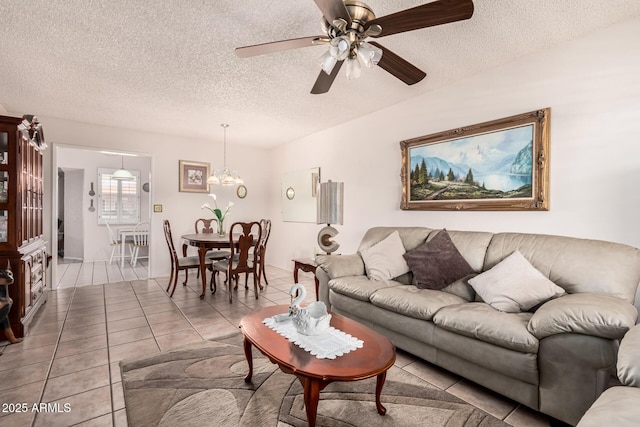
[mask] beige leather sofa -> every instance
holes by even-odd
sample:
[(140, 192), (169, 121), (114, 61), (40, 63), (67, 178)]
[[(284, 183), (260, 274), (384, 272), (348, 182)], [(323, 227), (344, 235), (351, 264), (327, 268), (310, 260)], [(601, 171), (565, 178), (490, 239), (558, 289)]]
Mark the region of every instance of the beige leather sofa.
[(620, 346), (617, 365), (617, 376), (623, 386), (617, 386), (607, 389), (590, 408), (579, 422), (577, 427), (600, 427), (605, 426), (628, 427), (635, 427), (640, 426), (640, 324), (632, 328), (624, 337)]
[(319, 281), (319, 297), (332, 310), (365, 324), (386, 336), (398, 347), (563, 422), (576, 425), (585, 412), (606, 388), (615, 367), (619, 341), (636, 322), (638, 314), (640, 271), (640, 250), (622, 244), (557, 236), (514, 233), (497, 233), (447, 230), (455, 246), (476, 273), (488, 270), (517, 250), (540, 272), (566, 291), (566, 295), (550, 300), (531, 312), (509, 313), (497, 311), (477, 298), (465, 277), (442, 290), (420, 289), (414, 286), (411, 272), (392, 280), (372, 281), (366, 276), (364, 263), (359, 252), (371, 247), (397, 230), (406, 251), (421, 245), (435, 230), (424, 227), (376, 227), (367, 231), (356, 254), (319, 256), (316, 274)]

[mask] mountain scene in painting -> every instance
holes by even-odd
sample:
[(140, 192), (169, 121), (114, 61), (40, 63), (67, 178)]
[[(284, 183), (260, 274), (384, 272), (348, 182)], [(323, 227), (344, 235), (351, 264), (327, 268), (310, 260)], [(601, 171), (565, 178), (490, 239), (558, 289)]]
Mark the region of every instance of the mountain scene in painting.
[(532, 198), (533, 164), (533, 124), (520, 127), (410, 148), (410, 197), (411, 201), (430, 200), (500, 199), (511, 198)]

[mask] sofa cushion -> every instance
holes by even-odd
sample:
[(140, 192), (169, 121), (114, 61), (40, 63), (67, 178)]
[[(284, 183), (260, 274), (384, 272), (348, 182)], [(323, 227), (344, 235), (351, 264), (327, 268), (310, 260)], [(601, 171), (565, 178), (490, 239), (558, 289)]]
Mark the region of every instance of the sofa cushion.
[(439, 290), (468, 275), (474, 273), (474, 271), (457, 249), (446, 230), (441, 230), (435, 237), (403, 255), (414, 275), (414, 279), (418, 288)]
[(404, 315), (425, 320), (431, 320), (434, 314), (443, 307), (451, 305), (461, 304), (467, 301), (454, 295), (434, 290), (420, 289), (410, 285), (383, 289), (380, 289), (371, 295), (370, 299), (373, 304), (379, 307)]
[(625, 300), (607, 295), (588, 293), (566, 295), (543, 304), (533, 315), (528, 326), (528, 330), (539, 339), (555, 334), (568, 333), (576, 333), (595, 336), (610, 339), (620, 339), (635, 323), (637, 316), (637, 311), (635, 307)]
[(364, 262), (359, 254), (350, 254), (348, 255), (317, 255), (315, 259), (321, 269), (326, 272), (330, 279), (347, 276), (357, 276), (365, 274)]
[(615, 386), (604, 391), (582, 417), (576, 427), (601, 427), (605, 426), (626, 427), (637, 427), (640, 423), (640, 408), (637, 406), (640, 401), (640, 389), (632, 387)]
[(398, 232), (394, 230), (391, 234), (381, 241), (367, 249), (363, 249), (360, 253), (364, 262), (367, 275), (371, 280), (388, 280), (400, 276), (409, 272), (409, 267), (403, 256), (406, 252)]
[(372, 246), (381, 241), (395, 231), (397, 231), (403, 243), (405, 250), (409, 251), (422, 244), (433, 230), (433, 229), (425, 227), (371, 227), (364, 235), (358, 249), (358, 253)]
[(335, 292), (363, 301), (369, 301), (371, 296), (380, 289), (397, 286), (404, 286), (399, 283), (394, 281), (377, 281), (369, 280), (366, 276), (352, 276), (333, 279), (328, 282), (329, 289)]
[(538, 339), (527, 330), (527, 326), (533, 313), (508, 313), (497, 311), (485, 303), (466, 303), (466, 304), (444, 307), (435, 314), (433, 321), (436, 325), (444, 329), (502, 347), (521, 352), (532, 353), (537, 353), (538, 347)]
[(446, 287), (442, 289), (442, 291), (458, 296), (470, 302), (474, 301), (476, 297), (476, 293), (473, 289), (468, 282), (469, 279), (476, 276), (476, 274), (472, 274), (461, 279), (457, 280)]
[(640, 325), (636, 325), (627, 332), (621, 342), (618, 354), (617, 369), (617, 375), (622, 384), (629, 386), (640, 387)]
[(494, 236), (486, 252), (485, 269), (489, 269), (517, 249), (540, 271), (547, 277), (570, 294), (587, 292), (612, 295), (634, 303), (640, 277), (640, 249), (617, 243), (568, 237), (518, 233), (499, 233)]
[(497, 310), (513, 313), (527, 310), (547, 300), (565, 294), (564, 290), (552, 282), (528, 262), (519, 251), (516, 251), (489, 270), (473, 278), (469, 279), (469, 283), (483, 300)]

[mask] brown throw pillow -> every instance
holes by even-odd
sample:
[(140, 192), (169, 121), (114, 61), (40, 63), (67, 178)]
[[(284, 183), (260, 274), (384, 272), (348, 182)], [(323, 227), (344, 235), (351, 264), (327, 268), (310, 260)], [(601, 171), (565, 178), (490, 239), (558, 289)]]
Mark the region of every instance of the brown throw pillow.
[(403, 255), (413, 273), (416, 286), (421, 289), (430, 289), (439, 290), (445, 288), (450, 284), (474, 272), (472, 268), (456, 248), (451, 239), (447, 231), (443, 229), (435, 236), (430, 240)]

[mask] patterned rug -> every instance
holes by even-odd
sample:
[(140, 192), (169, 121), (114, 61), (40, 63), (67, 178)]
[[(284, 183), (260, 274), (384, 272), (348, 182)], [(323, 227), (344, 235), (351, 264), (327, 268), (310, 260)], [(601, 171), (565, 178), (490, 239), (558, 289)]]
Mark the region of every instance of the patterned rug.
[[(122, 361), (121, 366), (127, 418), (130, 427), (149, 426), (252, 426), (307, 426), (301, 383), (292, 375), (284, 374), (254, 348), (254, 372), (252, 382), (248, 384), (243, 380), (248, 368), (243, 349), (241, 335), (235, 335), (226, 339), (195, 344), (180, 350), (162, 353), (149, 357)], [(352, 426), (463, 426), (504, 427), (506, 424), (457, 398), (394, 366), (388, 372), (382, 395), (382, 402), (388, 413), (380, 417), (375, 408), (375, 378), (360, 381), (331, 384), (321, 392), (316, 425), (341, 427)]]

